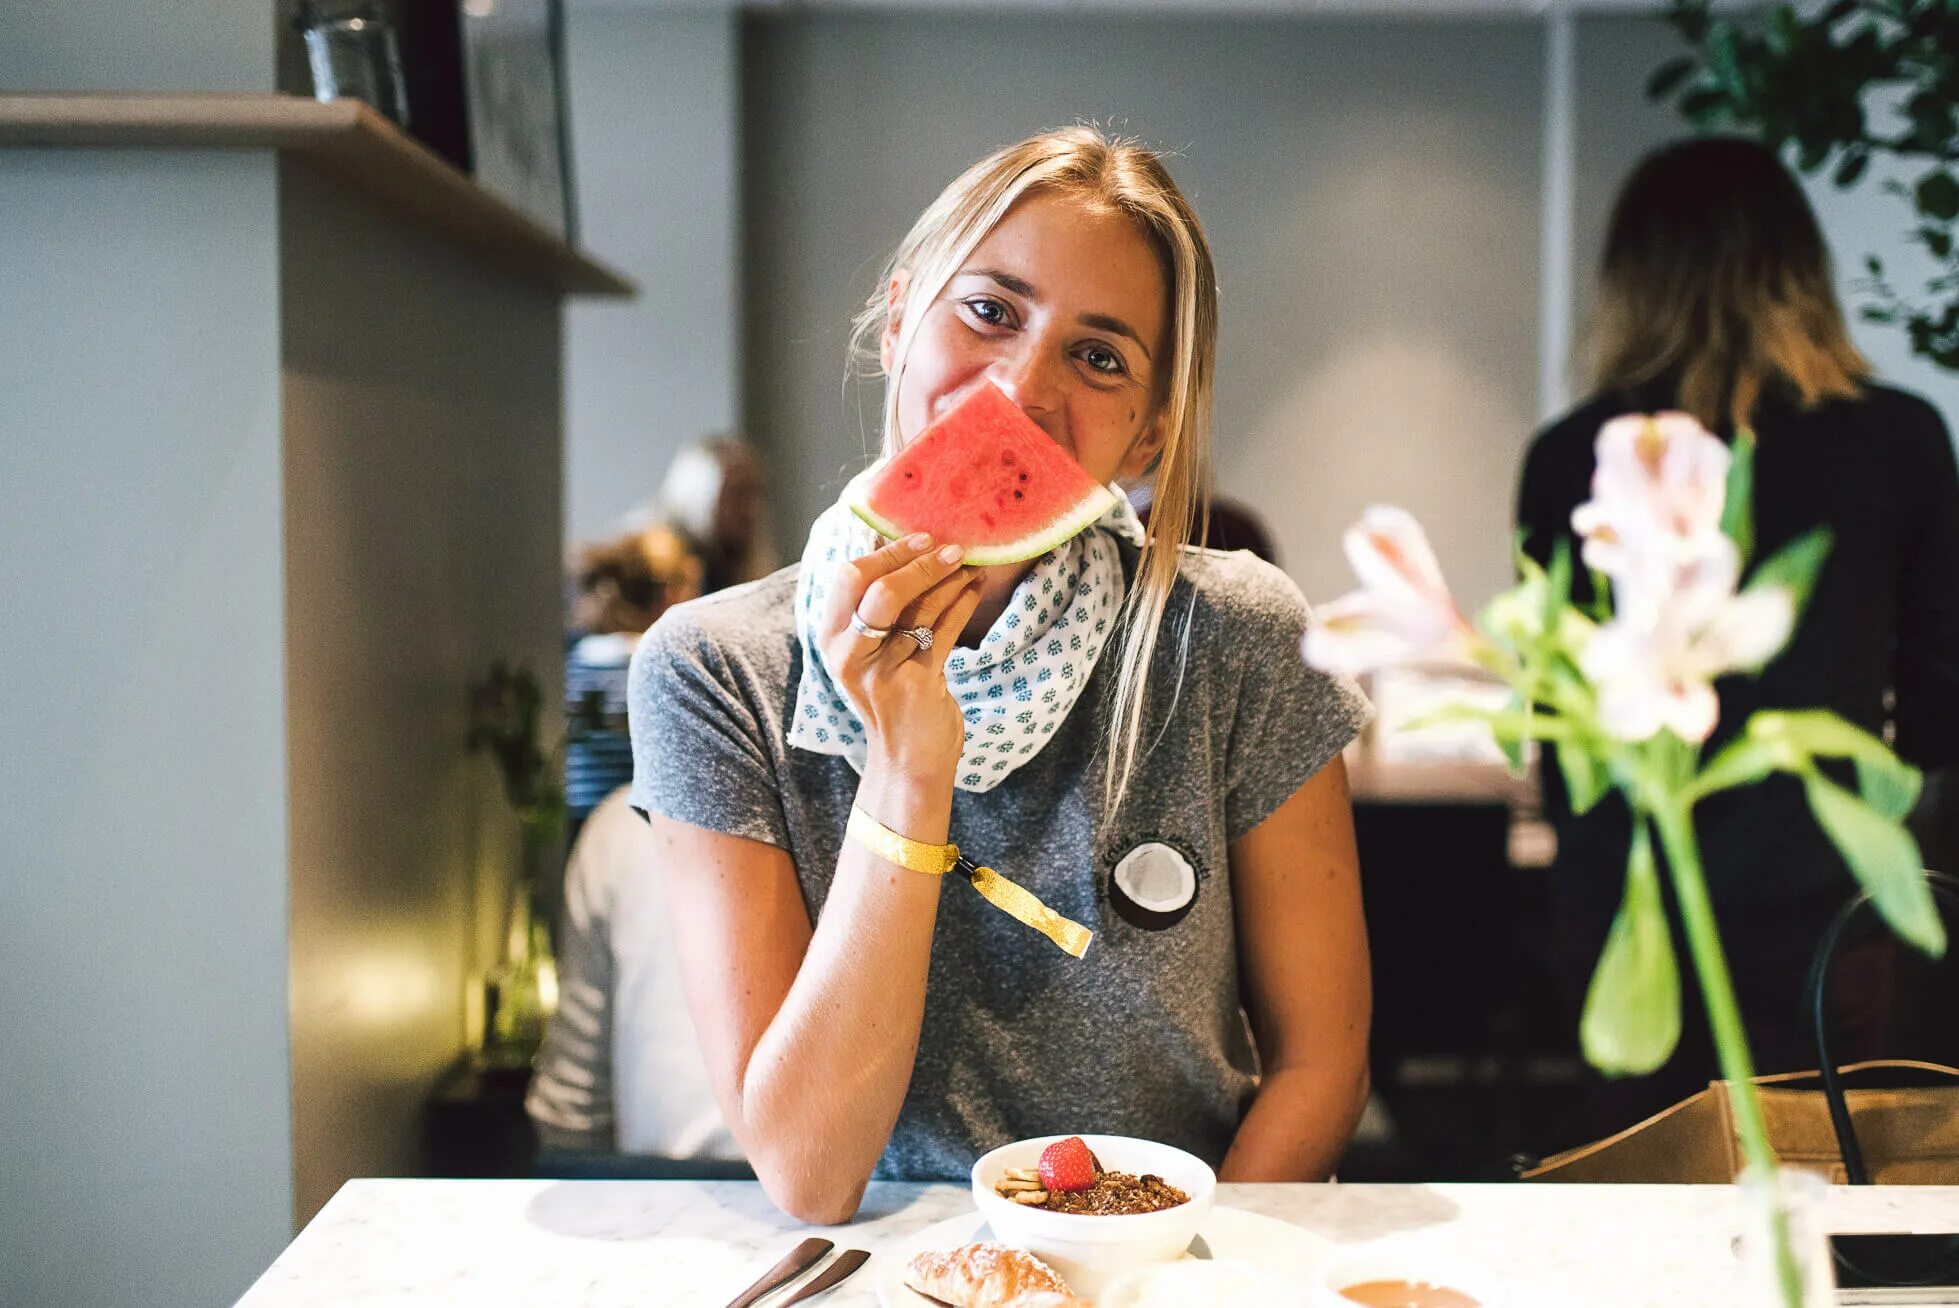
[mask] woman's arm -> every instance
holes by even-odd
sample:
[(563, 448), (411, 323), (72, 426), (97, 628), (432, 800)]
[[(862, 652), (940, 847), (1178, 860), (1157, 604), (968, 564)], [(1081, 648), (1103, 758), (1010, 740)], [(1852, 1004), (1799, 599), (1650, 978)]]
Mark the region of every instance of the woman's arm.
[[(940, 879), (899, 868), (846, 840), (819, 919), (812, 930), (793, 863), (782, 848), (655, 817), (653, 827), (666, 875), (682, 981), (718, 1102), (769, 1195), (784, 1211), (805, 1221), (832, 1224), (852, 1216), (897, 1117), (912, 1071), (921, 1026)], [(843, 568), (821, 631), (827, 662), (864, 717), (872, 745), (855, 802), (879, 822), (915, 840), (943, 844), (949, 829), (953, 773), (964, 727), (943, 680), (943, 663), (977, 602), (976, 575), (913, 542), (900, 542)], [(848, 628), (854, 610), (872, 627), (931, 626), (936, 639), (929, 654), (900, 635), (880, 642)]]
[(1351, 809), (1343, 761), (1336, 757), (1255, 828), (1231, 844), (1229, 852), (1244, 993), (1262, 1063), (1261, 1085), (1219, 1172), (1221, 1181), (1320, 1181), (1331, 1176), (1366, 1102), (1371, 985)]

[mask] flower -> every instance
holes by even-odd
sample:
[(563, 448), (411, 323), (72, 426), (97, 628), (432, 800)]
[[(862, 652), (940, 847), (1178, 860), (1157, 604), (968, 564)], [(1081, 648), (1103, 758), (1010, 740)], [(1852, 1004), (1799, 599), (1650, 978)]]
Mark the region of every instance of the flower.
[(1460, 656), (1469, 628), (1450, 594), (1435, 555), (1415, 517), (1393, 506), (1370, 506), (1343, 537), (1343, 547), (1362, 587), (1320, 608), (1302, 643), (1306, 661), (1323, 670), (1355, 676), (1386, 666), (1429, 660), (1451, 660)]
[(1732, 548), (1721, 528), (1731, 456), (1726, 446), (1688, 414), (1663, 413), (1655, 415), (1628, 415), (1606, 422), (1597, 438), (1592, 498), (1572, 512), (1572, 526), (1583, 542), (1582, 561), (1613, 579), (1615, 610), (1639, 609), (1648, 620), (1678, 588), (1674, 573), (1702, 565), (1709, 554)]
[(1711, 735), (1720, 711), (1712, 680), (1730, 671), (1758, 669), (1787, 642), (1795, 621), (1795, 594), (1785, 585), (1760, 585), (1738, 595), (1739, 549), (1720, 527), (1731, 455), (1721, 441), (1685, 414), (1623, 416), (1604, 425), (1597, 440), (1593, 498), (1573, 512), (1573, 525), (1583, 539), (1584, 561), (1613, 579), (1614, 614), (1579, 650), (1580, 665), (1597, 690), (1600, 727), (1618, 739), (1640, 741), (1664, 729), (1697, 744)]

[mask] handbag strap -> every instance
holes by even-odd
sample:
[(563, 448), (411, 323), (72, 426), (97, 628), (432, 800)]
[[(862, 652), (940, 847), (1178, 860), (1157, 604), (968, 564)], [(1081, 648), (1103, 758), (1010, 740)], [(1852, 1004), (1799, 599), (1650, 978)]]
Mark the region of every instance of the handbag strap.
[[(1841, 909), (1826, 930), (1813, 959), (1807, 983), (1807, 1001), (1814, 1027), (1819, 1071), (1823, 1091), (1849, 1183), (1855, 1185), (1868, 1185), (1872, 1183), (1851, 1119), (1841, 1073), (1830, 1046), (1826, 1004), (1828, 985), (1840, 945), (1856, 918), (1871, 902), (1871, 894), (1864, 890)], [(1924, 875), (1933, 894), (1950, 905), (1959, 906), (1959, 881), (1944, 874), (1927, 870)]]

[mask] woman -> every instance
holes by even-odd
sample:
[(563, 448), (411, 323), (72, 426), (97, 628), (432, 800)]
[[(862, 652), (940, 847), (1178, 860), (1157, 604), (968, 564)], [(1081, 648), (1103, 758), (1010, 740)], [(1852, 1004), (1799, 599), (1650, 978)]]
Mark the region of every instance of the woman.
[[(1233, 1180), (1325, 1178), (1363, 1105), (1368, 976), (1349, 803), (1338, 754), (1366, 716), (1357, 692), (1302, 666), (1295, 649), (1307, 616), (1295, 587), (1250, 555), (1185, 551), (1205, 462), (1216, 311), (1213, 265), (1195, 214), (1153, 155), (1076, 127), (998, 150), (954, 181), (915, 223), (858, 323), (886, 375), (884, 446), (898, 448), (980, 385), (995, 384), (1102, 483), (1156, 469), (1155, 537), (1144, 541), (1124, 500), (1096, 527), (1031, 563), (974, 570), (925, 537), (882, 543), (836, 506), (817, 520), (800, 568), (676, 609), (652, 631), (633, 663), (634, 803), (649, 812), (669, 885), (682, 974), (712, 1080), (730, 1126), (775, 1202), (798, 1219), (833, 1223), (853, 1215), (870, 1177), (961, 1178), (978, 1152), (1025, 1135), (1096, 1130), (1154, 1137), (1197, 1151)], [(1078, 960), (972, 891), (881, 858), (845, 826), (935, 849), (951, 839), (1096, 935)], [(989, 726), (1025, 739), (1006, 752)]]
[[(1626, 184), (1610, 220), (1603, 262), (1594, 396), (1536, 438), (1523, 471), (1518, 517), (1530, 552), (1543, 562), (1569, 533), (1572, 508), (1589, 497), (1594, 439), (1604, 420), (1627, 412), (1683, 409), (1724, 435), (1746, 426), (1756, 433), (1754, 519), (1758, 560), (1818, 525), (1831, 530), (1833, 546), (1791, 644), (1760, 676), (1721, 682), (1721, 727), (1707, 747), (1716, 751), (1759, 707), (1829, 708), (1874, 733), (1885, 729), (1889, 694), (1899, 753), (1927, 768), (1952, 763), (1959, 748), (1959, 504), (1951, 442), (1937, 412), (1918, 398), (1870, 382), (1870, 367), (1851, 343), (1833, 290), (1828, 252), (1801, 189), (1768, 149), (1739, 139), (1703, 139), (1666, 147), (1643, 161)], [(1718, 797), (1697, 811), (1707, 870), (1759, 1069), (1771, 1072), (1815, 1065), (1800, 1002), (1808, 960), (1829, 917), (1855, 889), (1845, 865), (1810, 817), (1798, 782), (1783, 776)], [(1574, 821), (1554, 767), (1545, 768), (1547, 806), (1559, 829), (1557, 950), (1568, 998), (1576, 1007), (1618, 903), (1629, 836), (1625, 808), (1614, 801)], [(1590, 1130), (1617, 1130), (1701, 1087), (1716, 1074), (1706, 1034), (1689, 1028), (1673, 1060), (1656, 1077), (1622, 1082), (1603, 1093)]]

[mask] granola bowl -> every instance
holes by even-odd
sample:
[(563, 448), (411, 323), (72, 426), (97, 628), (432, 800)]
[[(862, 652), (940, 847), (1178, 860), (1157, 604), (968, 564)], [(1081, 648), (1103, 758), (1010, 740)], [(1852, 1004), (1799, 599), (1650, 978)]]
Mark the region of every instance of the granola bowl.
[(1159, 1142), (1121, 1136), (1085, 1135), (1080, 1136), (1105, 1171), (1158, 1177), (1188, 1195), (1188, 1201), (1155, 1211), (1120, 1214), (1054, 1212), (1020, 1203), (996, 1191), (1011, 1170), (1035, 1169), (1045, 1148), (1066, 1136), (1052, 1136), (1014, 1142), (989, 1152), (976, 1161), (970, 1174), (975, 1203), (999, 1242), (1031, 1252), (1054, 1268), (1078, 1296), (1093, 1298), (1118, 1277), (1144, 1264), (1172, 1261), (1184, 1256), (1213, 1208), (1216, 1175), (1204, 1161), (1187, 1152)]

